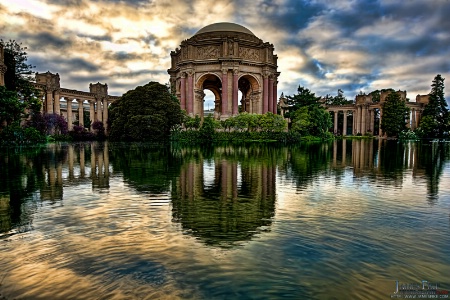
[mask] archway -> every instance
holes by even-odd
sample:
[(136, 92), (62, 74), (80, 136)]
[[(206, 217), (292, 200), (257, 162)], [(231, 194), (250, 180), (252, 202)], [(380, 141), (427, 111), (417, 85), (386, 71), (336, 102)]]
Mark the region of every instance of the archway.
[(258, 98), (261, 93), (259, 84), (257, 80), (252, 76), (247, 74), (240, 77), (238, 81), (238, 88), (242, 95), (240, 99), (241, 112), (255, 113), (259, 113), (258, 108), (255, 102)]
[[(198, 114), (203, 118), (205, 114), (205, 108), (213, 111), (207, 112), (213, 114), (214, 118), (218, 118), (220, 115), (221, 107), (222, 103), (221, 99), (222, 87), (222, 83), (218, 75), (213, 73), (209, 73), (201, 76), (198, 80), (196, 86), (196, 103), (198, 103), (197, 107), (193, 113)], [(208, 94), (205, 93), (204, 90), (209, 90)], [(208, 95), (208, 99), (204, 99), (206, 95)], [(206, 100), (208, 102), (206, 105)], [(209, 103), (209, 107), (207, 106)]]

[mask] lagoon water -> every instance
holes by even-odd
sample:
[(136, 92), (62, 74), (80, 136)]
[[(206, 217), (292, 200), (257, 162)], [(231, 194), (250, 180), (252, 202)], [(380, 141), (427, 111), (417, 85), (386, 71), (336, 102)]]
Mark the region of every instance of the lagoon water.
[(326, 143), (303, 143), (294, 147), (257, 145), (186, 148), (175, 146), (165, 149), (143, 144), (84, 143), (80, 144), (52, 144), (40, 147), (0, 149), (0, 299), (389, 299), (394, 292), (396, 279), (401, 283), (419, 283), (423, 280), (436, 283), (443, 289), (450, 289), (450, 142), (405, 143), (394, 141), (343, 140)]

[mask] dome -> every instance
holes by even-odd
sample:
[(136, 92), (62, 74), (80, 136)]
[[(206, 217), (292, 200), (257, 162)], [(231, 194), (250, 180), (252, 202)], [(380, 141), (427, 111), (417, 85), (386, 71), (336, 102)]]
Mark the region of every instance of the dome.
[(249, 34), (253, 36), (255, 35), (248, 29), (243, 26), (233, 23), (221, 22), (223, 23), (216, 23), (208, 25), (204, 27), (194, 34), (196, 35), (205, 33), (210, 32), (236, 32)]

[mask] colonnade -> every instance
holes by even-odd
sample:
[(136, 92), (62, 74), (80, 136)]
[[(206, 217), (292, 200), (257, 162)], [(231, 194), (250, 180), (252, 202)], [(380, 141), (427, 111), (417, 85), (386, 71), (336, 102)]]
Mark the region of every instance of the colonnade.
[[(384, 134), (381, 128), (381, 126), (383, 115), (383, 110), (379, 104), (373, 105), (355, 105), (333, 106), (328, 106), (327, 110), (333, 113), (333, 132), (336, 133), (341, 132), (343, 136), (347, 135), (348, 120), (349, 112), (351, 112), (353, 116), (352, 130), (351, 131), (353, 135), (360, 133), (364, 135), (368, 132), (373, 134), (375, 130), (375, 119), (378, 123), (378, 136), (382, 137)], [(409, 116), (406, 121), (408, 129), (415, 130), (418, 126), (423, 109), (418, 103), (407, 103), (406, 106), (410, 108)], [(338, 127), (338, 120), (339, 112), (343, 112), (344, 116), (342, 129)], [(379, 113), (378, 117), (375, 116)]]
[[(119, 99), (118, 97), (108, 95), (108, 89), (107, 84), (90, 84), (90, 92), (72, 90), (60, 87), (60, 79), (58, 73), (54, 74), (48, 72), (44, 73), (36, 73), (36, 80), (35, 87), (43, 92), (43, 105), (41, 109), (43, 113), (63, 115), (66, 119), (69, 130), (73, 129), (74, 114), (78, 113), (78, 119), (79, 125), (84, 127), (84, 111), (89, 110), (89, 118), (91, 122), (91, 127), (93, 122), (98, 121), (102, 122), (105, 127), (108, 120), (108, 108), (109, 104)], [(74, 100), (79, 104), (74, 107), (73, 103)], [(64, 98), (64, 102), (60, 101)], [(62, 105), (64, 103), (67, 105)]]

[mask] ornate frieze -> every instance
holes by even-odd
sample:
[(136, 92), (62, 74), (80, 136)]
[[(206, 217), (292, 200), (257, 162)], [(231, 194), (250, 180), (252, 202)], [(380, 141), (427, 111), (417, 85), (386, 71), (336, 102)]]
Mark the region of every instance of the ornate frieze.
[(197, 59), (214, 59), (219, 57), (220, 51), (219, 46), (211, 45), (210, 46), (202, 47), (198, 47), (197, 50)]
[(239, 57), (246, 59), (251, 60), (257, 61), (260, 60), (260, 53), (259, 49), (248, 48), (244, 47), (240, 47), (239, 50)]

